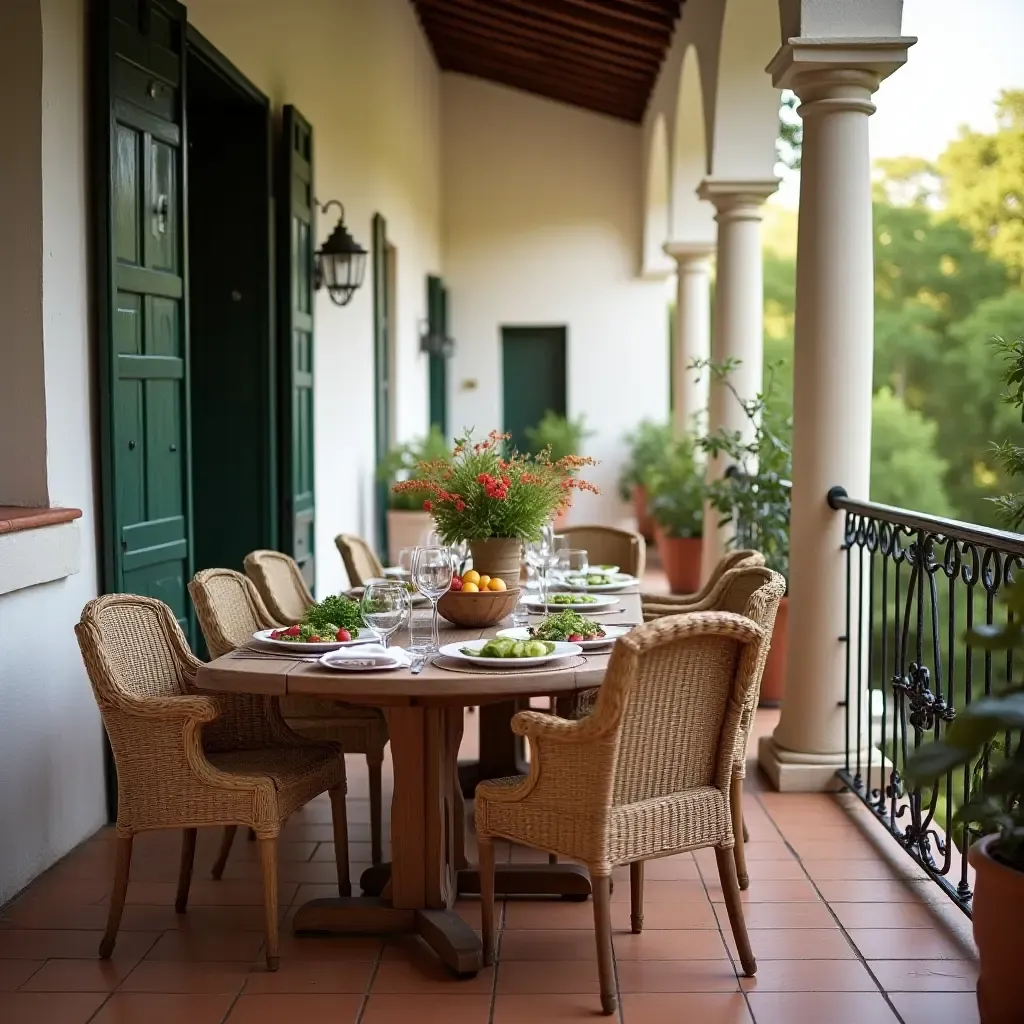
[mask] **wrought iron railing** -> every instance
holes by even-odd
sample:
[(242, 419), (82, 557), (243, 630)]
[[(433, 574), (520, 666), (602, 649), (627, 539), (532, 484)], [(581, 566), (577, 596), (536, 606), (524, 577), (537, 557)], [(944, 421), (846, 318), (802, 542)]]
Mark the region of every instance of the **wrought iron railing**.
[(968, 915), (972, 897), (966, 850), (976, 836), (953, 822), (954, 811), (988, 773), (990, 763), (1009, 754), (1010, 736), (988, 747), (977, 763), (952, 771), (933, 786), (910, 788), (903, 775), (908, 752), (939, 736), (963, 707), (1011, 681), (1014, 670), (1013, 653), (994, 653), (970, 646), (964, 634), (976, 624), (1006, 621), (1003, 606), (996, 601), (999, 591), (1024, 565), (1024, 537), (851, 498), (838, 486), (827, 495), (831, 507), (845, 513), (844, 549), (846, 562), (845, 689), (847, 756), (841, 779), (872, 811), (906, 851)]

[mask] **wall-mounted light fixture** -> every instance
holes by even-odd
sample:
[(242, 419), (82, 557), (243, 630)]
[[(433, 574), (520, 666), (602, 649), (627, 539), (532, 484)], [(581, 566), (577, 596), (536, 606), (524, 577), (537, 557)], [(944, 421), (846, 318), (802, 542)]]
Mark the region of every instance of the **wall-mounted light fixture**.
[(322, 213), (326, 213), (333, 205), (340, 209), (340, 217), (334, 230), (314, 256), (314, 285), (317, 290), (326, 287), (332, 301), (339, 306), (347, 305), (355, 291), (362, 285), (365, 275), (367, 251), (355, 241), (345, 226), (343, 205), (338, 200), (332, 200), (323, 205), (316, 203)]
[(455, 340), (431, 329), (428, 321), (421, 321), (420, 328), (420, 351), (433, 355), (448, 358), (454, 354), (455, 348)]

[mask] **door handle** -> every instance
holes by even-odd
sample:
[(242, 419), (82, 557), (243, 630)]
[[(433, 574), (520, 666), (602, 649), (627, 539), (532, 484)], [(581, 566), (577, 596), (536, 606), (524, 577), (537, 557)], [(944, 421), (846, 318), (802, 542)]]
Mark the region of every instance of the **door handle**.
[(167, 194), (162, 193), (158, 195), (153, 212), (154, 216), (153, 221), (153, 234), (158, 237), (167, 232), (167, 224), (169, 209), (169, 199)]

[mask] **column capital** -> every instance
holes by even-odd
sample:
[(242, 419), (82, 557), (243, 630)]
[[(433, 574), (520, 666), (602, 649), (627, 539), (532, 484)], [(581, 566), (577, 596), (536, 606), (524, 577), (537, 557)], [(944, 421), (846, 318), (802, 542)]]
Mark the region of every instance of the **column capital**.
[[(829, 95), (855, 84), (866, 90), (869, 97), (881, 82), (906, 62), (909, 48), (917, 42), (917, 37), (907, 36), (870, 38), (821, 38), (793, 37), (782, 45), (766, 68), (777, 88), (791, 89), (804, 101), (814, 101), (820, 92)], [(858, 73), (856, 84), (849, 73)]]
[(766, 199), (776, 191), (780, 182), (780, 178), (756, 179), (725, 179), (707, 178), (698, 186), (697, 193), (700, 198), (712, 203), (716, 209), (716, 220), (728, 219), (733, 220), (762, 220), (761, 207)]
[(707, 262), (716, 250), (716, 244), (712, 242), (696, 242), (668, 241), (663, 247), (665, 253), (676, 261), (679, 270), (683, 270)]

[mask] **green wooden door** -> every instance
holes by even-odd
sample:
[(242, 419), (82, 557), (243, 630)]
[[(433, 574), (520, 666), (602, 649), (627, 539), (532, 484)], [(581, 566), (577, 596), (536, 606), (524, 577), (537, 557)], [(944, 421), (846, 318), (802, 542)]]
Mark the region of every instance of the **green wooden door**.
[(297, 560), (309, 587), (314, 585), (314, 380), (313, 257), (314, 249), (313, 128), (292, 105), (283, 107), (277, 199), (277, 254), (280, 454), (281, 508), (281, 533), (284, 549)]
[[(436, 426), (446, 437), (448, 433), (447, 412), (447, 369), (448, 359), (443, 354), (431, 352), (429, 356), (428, 374), (429, 390), (429, 414), (431, 426)], [(448, 337), (448, 293), (440, 277), (430, 275), (427, 279), (427, 303), (429, 330), (432, 335)]]
[[(372, 253), (374, 316), (375, 431), (375, 453), (377, 465), (384, 459), (391, 447), (390, 381), (391, 377), (389, 338), (392, 301), (388, 268), (388, 244), (385, 218), (379, 213), (374, 215), (372, 225)], [(375, 540), (378, 553), (384, 560), (388, 548), (387, 525), (388, 486), (386, 481), (378, 480), (375, 489)]]
[(524, 451), (528, 449), (527, 428), (534, 427), (548, 410), (564, 416), (566, 412), (566, 331), (564, 327), (502, 327), (503, 395), (503, 429), (512, 435), (512, 444)]
[(183, 99), (185, 36), (185, 9), (173, 0), (111, 0), (96, 7), (95, 114), (96, 185), (98, 192), (98, 292), (104, 534), (104, 588), (156, 597), (167, 603), (187, 630), (191, 619), (186, 587), (191, 571), (191, 523), (189, 481), (188, 353), (184, 255)]

